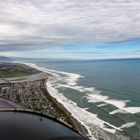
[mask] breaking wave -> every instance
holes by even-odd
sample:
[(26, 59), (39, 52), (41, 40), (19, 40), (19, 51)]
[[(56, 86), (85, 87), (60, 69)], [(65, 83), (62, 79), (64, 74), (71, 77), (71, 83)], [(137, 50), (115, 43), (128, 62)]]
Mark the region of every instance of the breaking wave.
[[(131, 123), (123, 124), (122, 126), (118, 127), (115, 126), (98, 118), (98, 115), (88, 112), (86, 108), (82, 108), (78, 107), (76, 103), (70, 100), (63, 95), (63, 93), (59, 92), (58, 91), (59, 88), (69, 88), (75, 90), (79, 92), (85, 93), (85, 98), (89, 101), (87, 102), (97, 103), (101, 103), (97, 106), (100, 107), (104, 106), (108, 104), (112, 105), (118, 108), (118, 109), (111, 112), (109, 113), (111, 114), (128, 112), (133, 114), (139, 112), (140, 112), (140, 107), (126, 107), (126, 106), (129, 101), (127, 100), (120, 100), (112, 99), (108, 96), (105, 96), (100, 93), (102, 92), (98, 90), (97, 91), (95, 87), (87, 87), (79, 85), (78, 86), (78, 82), (79, 78), (84, 78), (84, 77), (78, 74), (65, 72), (58, 71), (44, 68), (34, 65), (36, 64), (19, 62), (27, 65), (31, 67), (35, 68), (52, 75), (47, 83), (47, 88), (52, 97), (56, 98), (58, 102), (62, 104), (71, 114), (74, 118), (78, 120), (82, 125), (86, 127), (89, 133), (89, 137), (93, 140), (96, 140), (96, 135), (100, 133), (101, 138), (107, 140), (105, 139), (111, 140), (107, 134), (110, 133), (114, 134), (117, 132), (122, 132), (124, 127), (125, 128), (130, 127), (135, 125), (136, 124), (129, 122)], [(124, 136), (122, 140), (129, 140), (129, 138)]]

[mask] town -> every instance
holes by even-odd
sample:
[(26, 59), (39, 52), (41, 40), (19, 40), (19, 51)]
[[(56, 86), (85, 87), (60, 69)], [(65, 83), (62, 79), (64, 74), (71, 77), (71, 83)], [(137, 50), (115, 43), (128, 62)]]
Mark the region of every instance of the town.
[(75, 121), (69, 112), (54, 98), (53, 98), (47, 90), (47, 88), (46, 84), (51, 76), (49, 73), (43, 72), (37, 69), (33, 68), (21, 63), (8, 63), (10, 62), (5, 63), (1, 62), (3, 63), (0, 63), (0, 109), (14, 109), (14, 110), (18, 109), (32, 111), (45, 114), (46, 115), (56, 119), (76, 129), (78, 129), (77, 125), (75, 125)]
[(46, 86), (46, 79), (42, 79), (40, 80), (23, 82), (19, 83), (4, 83), (0, 84), (0, 97), (8, 100), (13, 101), (18, 104), (28, 109), (40, 112), (48, 115), (48, 114), (53, 117), (57, 118), (57, 119), (67, 123), (71, 125), (69, 120), (64, 111), (60, 110), (62, 109), (58, 107), (55, 102), (52, 98), (47, 91)]

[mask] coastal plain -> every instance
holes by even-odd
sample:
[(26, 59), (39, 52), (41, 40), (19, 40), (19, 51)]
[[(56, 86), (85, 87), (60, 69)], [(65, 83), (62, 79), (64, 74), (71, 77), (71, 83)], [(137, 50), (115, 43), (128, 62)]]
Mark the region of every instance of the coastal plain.
[[(80, 108), (73, 106), (72, 110), (79, 110), (79, 114), (77, 116), (77, 112), (74, 116), (69, 107), (68, 109), (63, 103), (65, 102), (63, 97), (62, 100), (61, 98), (62, 102), (57, 98), (58, 94), (59, 93), (53, 93), (54, 89), (50, 88), (50, 86), (51, 82), (56, 83), (55, 81), (51, 80), (51, 78), (55, 78), (56, 81), (59, 77), (56, 71), (41, 68), (37, 68), (34, 64), (30, 63), (23, 63), (16, 62), (12, 63), (1, 63), (0, 66), (0, 98), (1, 96), (0, 104), (0, 108), (1, 110), (8, 109), (14, 109), (29, 110), (45, 114), (50, 116), (64, 123), (70, 127), (71, 128), (76, 130), (83, 135), (89, 138), (89, 139), (93, 139), (90, 134), (88, 128), (76, 117), (79, 115), (82, 117), (84, 117), (82, 113)], [(114, 134), (105, 131), (97, 125), (96, 126), (96, 121), (99, 120), (91, 116), (91, 122), (95, 123), (95, 126), (94, 124), (92, 125), (93, 133), (93, 137), (97, 139), (98, 140), (105, 140), (108, 138), (112, 139), (121, 140), (122, 137), (127, 140), (128, 140), (126, 135), (122, 132), (118, 132), (118, 131)], [(72, 78), (74, 78), (72, 81), (69, 77), (68, 81), (66, 76), (64, 77), (66, 81), (71, 83), (69, 84), (75, 84), (76, 80), (75, 81), (75, 75), (77, 79), (80, 76), (76, 74), (72, 74)], [(64, 74), (68, 74), (70, 73), (61, 72), (57, 72), (60, 73)], [(106, 123), (106, 128), (111, 129), (113, 129), (108, 126)], [(89, 115), (89, 112), (86, 112), (86, 111), (82, 109), (85, 113), (88, 113), (87, 116)], [(16, 71), (21, 74), (16, 75)], [(68, 102), (69, 104), (69, 100), (65, 100)], [(64, 78), (63, 81), (64, 83)]]
[(53, 118), (55, 118), (63, 123), (67, 125), (71, 128), (74, 129), (85, 136), (87, 133), (86, 129), (75, 119), (71, 116), (70, 112), (67, 111), (61, 104), (57, 102), (57, 100), (51, 96), (47, 90), (46, 82), (51, 75), (28, 66), (23, 64), (17, 63), (0, 63), (0, 110), (13, 109), (27, 110), (34, 111), (48, 115)]

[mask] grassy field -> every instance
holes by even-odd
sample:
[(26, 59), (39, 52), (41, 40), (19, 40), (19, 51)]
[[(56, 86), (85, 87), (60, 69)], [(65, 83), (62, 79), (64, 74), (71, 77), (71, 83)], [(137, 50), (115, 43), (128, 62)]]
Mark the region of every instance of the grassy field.
[(35, 69), (30, 67), (23, 64), (8, 63), (3, 63), (1, 64), (0, 65), (0, 77), (7, 78), (14, 77), (18, 77), (27, 76), (33, 74), (35, 74), (41, 72)]
[(15, 77), (19, 77), (31, 75), (27, 73), (22, 71), (14, 70), (16, 71), (0, 71), (0, 77), (3, 77), (5, 78), (12, 77), (10, 78)]

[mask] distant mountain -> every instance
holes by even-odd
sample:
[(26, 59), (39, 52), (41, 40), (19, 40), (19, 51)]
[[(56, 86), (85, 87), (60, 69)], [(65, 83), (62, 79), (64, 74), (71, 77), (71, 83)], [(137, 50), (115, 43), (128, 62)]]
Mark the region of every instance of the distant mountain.
[(0, 56), (0, 61), (12, 61), (12, 59), (8, 57), (2, 56)]

